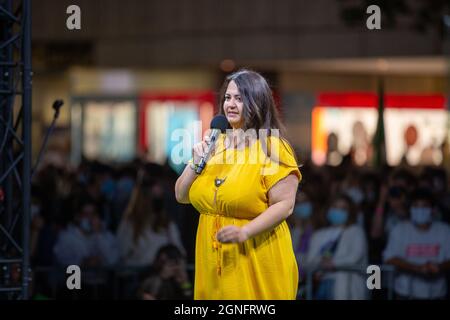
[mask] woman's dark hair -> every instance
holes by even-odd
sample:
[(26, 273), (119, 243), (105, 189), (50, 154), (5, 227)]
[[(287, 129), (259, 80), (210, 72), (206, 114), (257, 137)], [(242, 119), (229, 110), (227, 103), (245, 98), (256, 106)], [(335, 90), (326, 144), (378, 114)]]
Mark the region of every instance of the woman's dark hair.
[[(225, 94), (229, 84), (232, 80), (236, 84), (243, 102), (243, 117), (244, 121), (242, 130), (255, 129), (257, 138), (265, 140), (265, 137), (259, 136), (259, 129), (268, 129), (268, 136), (272, 135), (270, 129), (279, 129), (280, 140), (285, 148), (293, 155), (297, 163), (297, 158), (292, 147), (286, 139), (286, 130), (280, 119), (280, 116), (275, 103), (271, 89), (265, 78), (257, 72), (246, 69), (242, 69), (227, 76), (220, 90), (219, 103), (219, 114), (225, 115), (223, 107), (225, 99)], [(267, 139), (264, 146), (267, 151), (267, 156), (271, 158), (270, 145), (270, 139)]]
[(231, 81), (234, 81), (239, 90), (244, 106), (243, 112), (244, 124), (242, 130), (253, 129), (279, 129), (282, 137), (286, 131), (280, 120), (279, 116), (271, 90), (265, 78), (257, 72), (245, 69), (242, 69), (227, 76), (220, 91), (220, 104), (219, 113), (224, 114), (223, 106), (226, 92), (228, 86)]
[(169, 260), (171, 261), (178, 262), (183, 259), (184, 259), (184, 257), (182, 253), (179, 249), (179, 248), (172, 244), (168, 244), (159, 248), (159, 249), (155, 257), (153, 268), (158, 272), (162, 269), (164, 263), (165, 263)]

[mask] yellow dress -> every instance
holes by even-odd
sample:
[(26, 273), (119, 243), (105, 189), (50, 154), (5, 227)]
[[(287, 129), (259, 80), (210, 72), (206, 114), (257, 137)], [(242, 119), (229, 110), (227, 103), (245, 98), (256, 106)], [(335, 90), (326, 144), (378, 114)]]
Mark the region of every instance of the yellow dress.
[[(221, 244), (215, 237), (218, 230), (227, 225), (243, 226), (268, 208), (268, 192), (271, 187), (291, 173), (295, 174), (300, 181), (301, 175), (291, 149), (280, 142), (280, 138), (270, 137), (271, 150), (277, 150), (269, 159), (258, 141), (242, 150), (224, 150), (224, 134), (218, 138), (215, 155), (211, 157), (201, 175), (196, 178), (189, 191), (190, 202), (200, 214), (196, 240), (194, 299), (280, 299), (287, 300), (296, 298), (298, 283), (298, 268), (293, 250), (290, 232), (285, 220), (271, 230), (262, 233), (242, 243)], [(280, 165), (275, 159), (280, 159)], [(265, 159), (263, 164), (261, 159)]]

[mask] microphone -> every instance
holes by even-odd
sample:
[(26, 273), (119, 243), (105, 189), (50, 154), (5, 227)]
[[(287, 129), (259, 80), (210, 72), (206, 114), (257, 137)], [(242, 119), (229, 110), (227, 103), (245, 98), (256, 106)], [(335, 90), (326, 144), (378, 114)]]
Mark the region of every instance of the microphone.
[(204, 167), (205, 167), (211, 152), (220, 134), (221, 133), (225, 133), (225, 130), (230, 127), (227, 118), (223, 115), (216, 115), (212, 120), (210, 125), (211, 131), (210, 137), (209, 135), (210, 140), (206, 154), (201, 158), (200, 162), (196, 168), (195, 173), (199, 174), (203, 171)]
[(55, 126), (55, 124), (60, 112), (60, 109), (64, 103), (64, 101), (60, 99), (56, 100), (55, 100), (52, 106), (55, 112), (54, 117), (52, 121), (50, 126), (47, 131), (36, 161), (34, 166), (31, 171), (31, 177), (33, 178), (34, 175), (36, 171), (36, 169), (40, 162), (45, 148), (47, 144), (48, 140), (49, 137), (53, 130)]
[(58, 118), (60, 111), (60, 109), (64, 103), (64, 101), (60, 99), (56, 100), (55, 100), (52, 106), (52, 107), (55, 111), (54, 117), (55, 119)]

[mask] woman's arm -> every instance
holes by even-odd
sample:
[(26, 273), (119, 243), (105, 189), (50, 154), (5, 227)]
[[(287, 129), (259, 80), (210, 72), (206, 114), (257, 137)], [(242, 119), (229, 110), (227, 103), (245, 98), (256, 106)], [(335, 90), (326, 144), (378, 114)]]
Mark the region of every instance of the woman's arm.
[[(189, 195), (189, 191), (192, 184), (197, 177), (198, 176), (195, 172), (190, 166), (189, 163), (185, 168), (181, 176), (177, 180), (175, 186), (175, 195), (176, 199), (179, 203), (190, 204)], [(203, 156), (207, 151), (208, 147), (207, 142), (209, 143), (209, 137), (205, 135), (204, 140), (194, 145), (192, 150), (193, 156), (193, 163), (198, 164)]]
[(179, 203), (188, 204), (190, 203), (189, 198), (189, 191), (192, 184), (198, 175), (195, 173), (193, 169), (191, 169), (189, 163), (185, 168), (182, 174), (177, 180), (175, 186), (175, 195), (176, 199)]
[(285, 178), (281, 180), (270, 189), (268, 194), (269, 198), (269, 208), (262, 213), (257, 217), (244, 226), (240, 227), (232, 225), (226, 226), (220, 229), (217, 234), (217, 240), (224, 243), (239, 242), (243, 242), (265, 231), (272, 229), (288, 217), (292, 213), (295, 203), (295, 199), (298, 186), (298, 179), (294, 174), (290, 174)]

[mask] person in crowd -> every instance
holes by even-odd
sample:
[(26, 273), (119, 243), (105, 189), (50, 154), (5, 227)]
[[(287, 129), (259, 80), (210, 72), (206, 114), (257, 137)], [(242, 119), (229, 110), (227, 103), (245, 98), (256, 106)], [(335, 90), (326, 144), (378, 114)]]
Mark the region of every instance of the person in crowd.
[(83, 201), (87, 201), (95, 205), (97, 211), (106, 228), (110, 229), (112, 221), (111, 204), (112, 201), (115, 197), (115, 192), (116, 184), (113, 178), (113, 168), (97, 161), (87, 164), (82, 173), (79, 177), (80, 181), (79, 199)]
[(363, 173), (360, 182), (364, 195), (364, 199), (360, 207), (362, 214), (364, 217), (364, 222), (363, 227), (368, 241), (369, 257), (369, 263), (380, 265), (382, 258), (381, 258), (385, 243), (384, 239), (379, 237), (374, 238), (371, 233), (378, 202), (380, 187), (380, 178), (377, 171), (371, 170)]
[[(315, 231), (311, 239), (310, 245), (306, 260), (305, 267), (308, 272), (315, 272), (318, 268), (320, 271), (315, 273), (318, 284), (315, 296), (316, 299), (337, 300), (367, 299), (368, 295), (366, 284), (365, 269), (367, 265), (368, 253), (366, 238), (363, 230), (356, 222), (356, 213), (351, 199), (347, 196), (341, 194), (336, 197), (329, 208), (326, 216), (331, 226)], [(353, 270), (338, 270), (341, 268), (350, 268)]]
[(371, 236), (376, 239), (380, 238), (384, 239), (387, 234), (400, 222), (405, 221), (408, 217), (408, 212), (407, 203), (408, 197), (407, 190), (403, 187), (394, 185), (389, 188), (384, 184), (381, 188), (380, 195), (373, 220), (371, 231)]
[(433, 198), (435, 202), (435, 209), (436, 213), (434, 217), (435, 219), (446, 222), (446, 223), (450, 223), (450, 193), (448, 192), (447, 179), (447, 175), (446, 171), (440, 168), (426, 167), (423, 171), (419, 178), (418, 184), (420, 187), (427, 188), (432, 194)]
[(60, 271), (71, 265), (79, 266), (83, 271), (81, 274), (81, 285), (87, 287), (86, 290), (73, 293), (81, 298), (98, 298), (100, 293), (101, 297), (105, 297), (110, 291), (108, 277), (108, 269), (116, 265), (119, 258), (119, 250), (116, 237), (106, 228), (104, 223), (101, 219), (94, 203), (81, 200), (79, 207), (72, 220), (63, 231), (61, 231), (53, 248), (55, 266), (57, 267), (55, 274), (49, 276), (52, 282), (55, 281), (58, 288), (58, 295), (61, 294), (64, 299), (73, 295), (63, 296), (70, 293), (66, 290), (65, 281), (65, 274)]
[(293, 211), (293, 215), (288, 218), (288, 220), (290, 227), (293, 246), (299, 270), (299, 289), (298, 296), (303, 297), (304, 293), (306, 281), (306, 275), (303, 267), (309, 249), (311, 237), (314, 231), (325, 224), (322, 220), (316, 205), (312, 202), (310, 197), (305, 192), (297, 192), (296, 203)]
[(357, 170), (353, 170), (349, 172), (346, 178), (343, 182), (340, 188), (347, 196), (349, 196), (353, 203), (357, 214), (357, 221), (358, 225), (364, 228), (366, 221), (364, 214), (362, 210), (362, 205), (365, 200), (365, 196), (360, 180), (360, 175)]
[(178, 227), (168, 216), (164, 199), (164, 189), (159, 182), (148, 182), (144, 177), (142, 170), (138, 177), (138, 181), (131, 197), (129, 205), (118, 228), (117, 235), (119, 240), (121, 263), (128, 266), (144, 266), (152, 264), (159, 249), (166, 244), (174, 244), (184, 255), (185, 249), (180, 238), (180, 233)]
[(167, 244), (159, 249), (149, 275), (143, 281), (138, 290), (138, 298), (144, 300), (171, 300), (175, 299), (177, 300), (192, 299), (193, 295), (192, 288), (192, 283), (189, 278), (186, 268), (185, 256), (182, 253), (177, 247), (171, 244)]
[(119, 170), (116, 185), (114, 196), (111, 202), (111, 232), (117, 232), (117, 230), (123, 215), (130, 201), (131, 196), (135, 183), (135, 169), (129, 166), (125, 166)]
[(94, 204), (90, 202), (80, 204), (80, 208), (75, 215), (73, 220), (59, 236), (53, 249), (56, 264), (62, 266), (74, 265), (83, 266), (110, 266), (114, 265), (118, 262), (119, 254), (117, 240), (115, 236), (105, 228), (104, 224), (101, 220)]
[(410, 218), (396, 225), (389, 235), (387, 246), (383, 254), (385, 263), (395, 266), (398, 273), (395, 279), (394, 290), (398, 299), (441, 299), (445, 298), (447, 289), (445, 275), (450, 269), (450, 227), (445, 223), (433, 220), (433, 198), (428, 189), (419, 188), (411, 195)]

